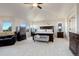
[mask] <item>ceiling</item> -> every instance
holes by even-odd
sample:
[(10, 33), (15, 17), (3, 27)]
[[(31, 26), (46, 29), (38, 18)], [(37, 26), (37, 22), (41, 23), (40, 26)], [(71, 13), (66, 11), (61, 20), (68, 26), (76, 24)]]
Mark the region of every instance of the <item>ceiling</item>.
[(74, 5), (74, 4), (69, 3), (71, 4), (67, 3), (44, 3), (39, 6), (42, 6), (42, 9), (36, 8), (37, 7), (33, 8), (32, 9), (32, 4), (16, 3), (8, 3), (10, 4), (7, 3), (3, 4), (2, 2), (0, 5), (0, 16), (12, 16), (16, 18), (20, 18), (26, 20), (30, 22), (34, 21), (37, 22), (47, 20), (45, 21), (54, 20), (59, 18), (63, 18), (67, 16), (69, 11), (71, 10), (69, 9), (72, 9)]

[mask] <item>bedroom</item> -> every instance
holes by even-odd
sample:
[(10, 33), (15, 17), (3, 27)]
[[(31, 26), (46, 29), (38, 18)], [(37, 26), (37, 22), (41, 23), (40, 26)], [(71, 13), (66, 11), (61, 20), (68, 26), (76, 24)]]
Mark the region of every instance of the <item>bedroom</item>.
[[(1, 48), (0, 51), (1, 52), (0, 55), (53, 55), (53, 56), (56, 55), (56, 56), (58, 55), (63, 56), (61, 55), (66, 56), (64, 55), (69, 56), (73, 56), (72, 52), (69, 49), (69, 32), (73, 32), (76, 33), (78, 32), (77, 27), (78, 23), (77, 25), (78, 17), (77, 19), (78, 13), (77, 14), (78, 10), (78, 7), (79, 5), (75, 3), (37, 3), (37, 6), (32, 3), (9, 3), (11, 4), (7, 3), (2, 3), (4, 4), (0, 4), (0, 32), (1, 32), (0, 34), (4, 36), (4, 34), (8, 35), (7, 34), (9, 33), (13, 35), (15, 31), (17, 36), (18, 41), (13, 40), (15, 41), (13, 42), (16, 42), (15, 45), (7, 46), (0, 47)], [(39, 34), (45, 38), (44, 41), (46, 40), (48, 43), (39, 42), (35, 41), (34, 43), (33, 38), (36, 39), (33, 36), (36, 35), (37, 33), (37, 36), (35, 37), (39, 38)], [(49, 42), (47, 41), (52, 41), (51, 38), (52, 36), (53, 42)], [(34, 31), (32, 32), (36, 31), (38, 32), (33, 33), (31, 32)], [(7, 29), (4, 27), (9, 26)], [(21, 38), (19, 34), (19, 33), (21, 33)], [(26, 48), (28, 52), (25, 52)], [(39, 5), (41, 7), (36, 7)], [(60, 36), (62, 38), (57, 38)], [(9, 50), (11, 52), (8, 54)], [(34, 35), (32, 36), (31, 36), (32, 33)], [(5, 31), (8, 31), (10, 32), (5, 32)], [(42, 50), (41, 52), (41, 48), (43, 48)], [(39, 29), (42, 28), (42, 30)], [(48, 28), (51, 27), (50, 29)], [(51, 50), (53, 49), (54, 51)], [(4, 32), (6, 33), (2, 33)], [(22, 42), (21, 40), (22, 38)], [(10, 33), (11, 32), (13, 33)], [(25, 39), (27, 40), (24, 40)]]

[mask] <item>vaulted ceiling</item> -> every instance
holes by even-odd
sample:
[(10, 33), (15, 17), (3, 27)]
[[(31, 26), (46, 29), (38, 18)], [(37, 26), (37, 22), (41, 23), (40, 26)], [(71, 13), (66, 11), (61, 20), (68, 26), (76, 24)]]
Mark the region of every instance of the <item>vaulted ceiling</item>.
[(10, 4), (6, 3), (4, 4), (0, 4), (0, 16), (12, 16), (16, 18), (20, 18), (26, 20), (30, 22), (34, 21), (35, 22), (43, 21), (47, 20), (45, 21), (53, 20), (61, 18), (65, 18), (68, 14), (71, 9), (72, 9), (75, 4), (70, 4), (72, 3), (68, 4), (70, 3), (44, 3), (39, 6), (42, 6), (42, 9), (36, 8), (37, 7), (32, 8), (32, 4), (16, 3), (8, 3)]

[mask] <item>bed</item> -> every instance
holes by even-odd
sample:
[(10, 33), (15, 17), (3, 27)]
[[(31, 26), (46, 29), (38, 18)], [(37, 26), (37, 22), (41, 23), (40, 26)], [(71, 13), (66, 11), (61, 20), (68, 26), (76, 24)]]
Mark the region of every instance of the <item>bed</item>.
[[(54, 40), (53, 41), (54, 27), (52, 26), (51, 27), (49, 26), (49, 27), (47, 26), (47, 29), (46, 26), (45, 27), (43, 26), (43, 27), (40, 27), (40, 29), (37, 30), (37, 31), (32, 33), (33, 34), (33, 39), (34, 41), (53, 42)], [(49, 27), (50, 27), (50, 28)]]

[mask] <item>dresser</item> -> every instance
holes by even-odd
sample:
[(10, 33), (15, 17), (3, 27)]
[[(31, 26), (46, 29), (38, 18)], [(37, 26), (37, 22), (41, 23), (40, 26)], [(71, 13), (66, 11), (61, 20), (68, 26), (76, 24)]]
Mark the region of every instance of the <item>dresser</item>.
[(79, 56), (79, 34), (75, 33), (69, 32), (69, 38), (70, 36), (69, 41), (69, 48), (72, 52), (74, 55)]
[(57, 38), (64, 38), (64, 32), (57, 32)]

